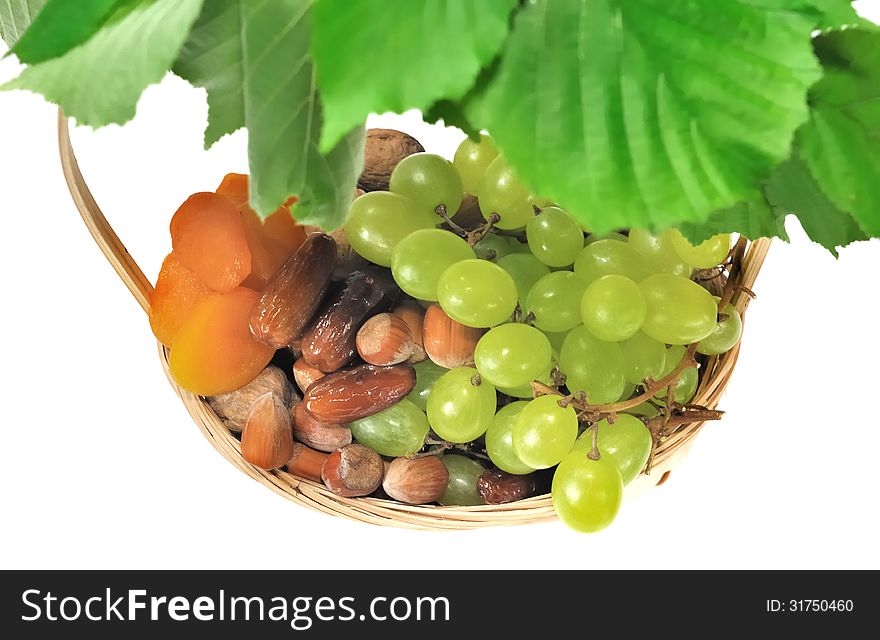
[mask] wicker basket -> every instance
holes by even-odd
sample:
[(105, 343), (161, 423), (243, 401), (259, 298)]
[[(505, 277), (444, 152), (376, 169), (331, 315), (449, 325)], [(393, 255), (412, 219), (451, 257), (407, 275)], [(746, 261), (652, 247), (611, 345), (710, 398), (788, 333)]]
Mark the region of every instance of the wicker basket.
[[(203, 434), (224, 457), (244, 473), (289, 500), (315, 510), (373, 524), (428, 530), (470, 529), (491, 526), (521, 524), (553, 519), (555, 514), (548, 494), (505, 505), (466, 507), (414, 506), (376, 498), (346, 498), (335, 495), (322, 485), (281, 471), (265, 471), (249, 464), (241, 457), (239, 441), (224, 425), (205, 400), (180, 388), (169, 375), (168, 350), (160, 346), (161, 362), (171, 384)], [(74, 202), (95, 241), (141, 307), (148, 311), (152, 286), (110, 226), (91, 194), (79, 169), (70, 140), (67, 119), (59, 112), (58, 127), (60, 152), (63, 171)], [(656, 447), (650, 475), (642, 475), (626, 487), (627, 500), (666, 480), (669, 471), (680, 462), (704, 423), (692, 423), (679, 428)], [(700, 385), (693, 402), (714, 409), (728, 383), (739, 353), (739, 345), (721, 356), (711, 358), (702, 370)], [(751, 289), (770, 245), (768, 239), (760, 239), (749, 244), (742, 262), (740, 277), (742, 286)], [(731, 300), (742, 315), (745, 311), (751, 297), (739, 290)]]

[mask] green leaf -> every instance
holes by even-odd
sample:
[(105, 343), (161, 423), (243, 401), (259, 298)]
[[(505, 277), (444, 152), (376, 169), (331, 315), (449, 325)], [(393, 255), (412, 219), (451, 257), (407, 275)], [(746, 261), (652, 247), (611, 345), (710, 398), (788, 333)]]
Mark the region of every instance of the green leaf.
[(326, 122), (321, 141), (322, 150), (331, 148), (341, 136), (365, 120), (368, 114), (390, 111), (402, 112), (410, 108), (426, 109), (443, 99), (455, 101), (466, 93), (485, 64), (494, 58), (508, 34), (510, 14), (518, 0), (428, 0), (420, 2), (409, 0), (321, 0), (315, 7), (314, 53), (326, 116)]
[(245, 112), (243, 90), (244, 78), (242, 62), (242, 10), (240, 0), (210, 0), (204, 4), (202, 11), (187, 39), (173, 68), (174, 72), (194, 85), (206, 89), (209, 109), (208, 126), (205, 133), (205, 148), (209, 148), (222, 137), (245, 126)]
[(871, 24), (859, 16), (853, 7), (851, 0), (810, 0), (810, 4), (817, 10), (820, 16), (818, 28), (823, 29), (839, 28), (839, 27)]
[(248, 151), (251, 175), (251, 205), (261, 216), (268, 216), (292, 194), (299, 196), (294, 212), (299, 222), (333, 229), (344, 222), (363, 163), (364, 128), (359, 126), (347, 133), (329, 153), (323, 155), (318, 149), (322, 120), (321, 106), (310, 51), (312, 0), (212, 0), (207, 3), (175, 65), (175, 71), (194, 84), (208, 89), (209, 123), (206, 133), (206, 145), (243, 126), (248, 128)]
[(203, 0), (139, 0), (113, 15), (102, 29), (86, 42), (60, 57), (26, 68), (19, 77), (4, 85), (2, 89), (24, 89), (39, 93), (60, 106), (81, 124), (97, 127), (113, 123), (125, 123), (134, 116), (138, 99), (145, 88), (161, 80), (171, 65), (198, 14)]
[(245, 117), (249, 133), (249, 158), (252, 175), (252, 204), (261, 215), (268, 215), (292, 193), (298, 196), (296, 216), (301, 223), (319, 225), (332, 229), (341, 225), (347, 215), (357, 180), (363, 166), (364, 127), (357, 127), (342, 137), (329, 153), (322, 155), (318, 148), (322, 121), (321, 104), (317, 93), (315, 73), (310, 54), (311, 0), (267, 0), (257, 3), (242, 0), (244, 34)]
[(868, 239), (864, 232), (850, 215), (834, 206), (828, 199), (812, 176), (808, 167), (799, 157), (795, 156), (778, 167), (766, 188), (767, 199), (781, 211), (797, 215), (804, 229), (811, 239), (817, 242), (837, 256), (837, 247), (843, 247), (853, 242)]
[[(629, 226), (656, 228), (705, 219), (711, 212), (757, 197), (757, 183), (787, 157), (794, 131), (807, 117), (806, 92), (820, 74), (809, 40), (816, 18), (794, 11), (765, 9), (745, 0), (716, 0), (708, 10), (705, 3), (661, 0), (536, 0), (518, 13), (513, 32), (505, 46), (500, 67), (483, 100), (477, 100), (467, 111), (474, 125), (488, 129), (524, 181), (539, 194), (558, 202), (598, 233)], [(777, 3), (799, 9), (801, 2)]]
[(423, 113), (423, 121), (430, 123), (438, 123), (442, 121), (445, 126), (457, 127), (463, 131), (474, 140), (479, 139), (480, 131), (471, 125), (460, 102), (445, 100), (440, 100)]
[(873, 236), (880, 236), (880, 31), (869, 29), (849, 29), (842, 31), (824, 33), (816, 39), (816, 51), (825, 68), (824, 78), (810, 91), (811, 112), (809, 121), (798, 131), (797, 144), (801, 155), (820, 189), (838, 209), (850, 213), (864, 231)]
[(69, 0), (49, 0), (33, 22), (32, 26), (19, 39), (12, 51), (23, 63), (34, 64), (60, 56), (76, 46), (86, 41), (100, 29), (113, 11), (128, 0), (77, 0), (73, 3)]
[(762, 237), (777, 237), (787, 241), (788, 237), (784, 224), (786, 211), (772, 205), (760, 196), (751, 202), (740, 202), (729, 208), (713, 213), (706, 221), (699, 223), (685, 223), (679, 226), (682, 233), (694, 244), (700, 243), (718, 234), (727, 233), (739, 233), (750, 239), (756, 239)]
[(11, 49), (24, 33), (48, 0), (0, 0), (0, 36)]

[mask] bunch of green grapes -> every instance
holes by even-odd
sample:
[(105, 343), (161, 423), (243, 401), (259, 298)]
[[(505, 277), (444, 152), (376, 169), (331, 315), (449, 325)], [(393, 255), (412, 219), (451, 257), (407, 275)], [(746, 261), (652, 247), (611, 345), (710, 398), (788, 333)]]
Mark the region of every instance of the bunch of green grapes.
[[(471, 351), (458, 355), (453, 366), (426, 346), (428, 358), (414, 364), (415, 386), (404, 401), (350, 425), (354, 439), (385, 456), (409, 456), (421, 449), (429, 435), (465, 452), (442, 455), (450, 478), (441, 505), (481, 504), (476, 481), (486, 468), (466, 451), (483, 451), (493, 466), (509, 474), (526, 475), (555, 467), (551, 493), (559, 518), (578, 531), (596, 531), (610, 524), (619, 509), (623, 488), (644, 470), (654, 441), (644, 421), (656, 415), (669, 391), (660, 389), (653, 404), (646, 402), (610, 420), (588, 423), (570, 399), (598, 406), (638, 396), (648, 381), (659, 381), (676, 369), (692, 343), (699, 354), (714, 356), (732, 349), (740, 339), (743, 322), (733, 305), (719, 310), (719, 301), (693, 277), (696, 270), (717, 269), (730, 255), (731, 237), (723, 233), (695, 246), (674, 228), (655, 235), (639, 228), (594, 236), (553, 200), (536, 196), (518, 176), (488, 135), (462, 142), (451, 161), (430, 153), (413, 154), (400, 162), (391, 174), (389, 191), (368, 193), (354, 200), (345, 230), (353, 250), (374, 264), (389, 268), (401, 292), (425, 305), (438, 304), (451, 327), (472, 338)], [(476, 197), (484, 221), (479, 228), (463, 230), (449, 221), (463, 204), (465, 193)], [(691, 402), (700, 382), (697, 368), (681, 370), (674, 389), (675, 402)]]

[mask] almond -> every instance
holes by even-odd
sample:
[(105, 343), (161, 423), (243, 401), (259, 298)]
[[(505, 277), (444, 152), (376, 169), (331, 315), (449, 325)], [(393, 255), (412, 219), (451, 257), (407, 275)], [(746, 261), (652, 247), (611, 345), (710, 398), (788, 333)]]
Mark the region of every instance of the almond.
[(468, 327), (450, 318), (437, 304), (429, 306), (424, 317), (423, 334), (424, 348), (427, 355), (435, 364), (448, 369), (473, 365), (475, 347), (483, 332), (479, 329)]
[(286, 464), (291, 458), (293, 451), (292, 423), (289, 411), (279, 397), (271, 391), (262, 396), (255, 402), (248, 415), (241, 439), (241, 452), (244, 459), (255, 466), (266, 470), (278, 468)]
[(358, 332), (356, 338), (357, 351), (363, 360), (370, 364), (381, 366), (388, 366), (398, 364), (406, 361), (412, 356), (414, 343), (412, 333), (409, 326), (401, 317), (388, 313), (383, 313), (372, 317), (365, 322)]
[(305, 409), (315, 418), (323, 422), (339, 424), (346, 424), (377, 413), (397, 403), (411, 391), (415, 383), (415, 371), (408, 365), (399, 365), (388, 367), (378, 367), (371, 365), (363, 365), (329, 374), (319, 379), (308, 388), (304, 396)]
[(395, 308), (392, 313), (402, 319), (409, 326), (413, 340), (413, 352), (408, 361), (413, 364), (422, 361), (427, 357), (424, 350), (423, 333), (423, 327), (425, 311), (417, 302), (410, 300), (402, 303)]
[(372, 275), (362, 271), (355, 271), (347, 276), (344, 282), (336, 287), (327, 298), (322, 308), (304, 331), (302, 338), (302, 347), (303, 357), (307, 363), (326, 373), (337, 371), (351, 361), (357, 353), (356, 342), (356, 335), (363, 322), (386, 300), (385, 287)]
[(218, 416), (230, 430), (240, 431), (244, 428), (248, 413), (256, 400), (266, 393), (271, 392), (275, 393), (286, 406), (290, 406), (293, 397), (299, 402), (299, 398), (283, 371), (277, 367), (270, 365), (265, 369), (250, 383), (235, 391), (217, 396), (208, 397), (208, 402)]
[(310, 448), (296, 441), (293, 446), (293, 453), (286, 465), (286, 470), (291, 474), (317, 482), (321, 482), (321, 469), (328, 455)]
[(279, 350), (292, 344), (300, 334), (319, 306), (328, 288), (336, 259), (337, 249), (335, 241), (328, 235), (320, 233), (310, 234), (296, 252), (291, 256), (271, 279), (252, 310), (249, 321), (251, 332), (258, 341)]
[(536, 495), (538, 487), (538, 481), (532, 474), (526, 475), (514, 475), (498, 469), (488, 469), (477, 479), (477, 490), (487, 504), (503, 504), (528, 498)]
[(373, 492), (380, 486), (384, 472), (384, 464), (382, 458), (374, 451), (359, 444), (351, 444), (333, 452), (328, 456), (323, 465), (321, 474), (324, 484), (337, 495), (348, 497), (366, 496)]
[(299, 388), (304, 391), (315, 381), (325, 375), (325, 373), (307, 363), (301, 356), (293, 365), (293, 375), (296, 383)]
[(419, 458), (396, 458), (387, 467), (382, 485), (385, 492), (393, 499), (409, 504), (423, 504), (437, 501), (443, 494), (447, 487), (449, 475), (448, 470), (438, 456), (427, 456)]
[(300, 442), (318, 451), (331, 452), (352, 443), (352, 434), (349, 428), (341, 425), (321, 422), (309, 414), (302, 403), (298, 403), (291, 411), (293, 422), (293, 436)]

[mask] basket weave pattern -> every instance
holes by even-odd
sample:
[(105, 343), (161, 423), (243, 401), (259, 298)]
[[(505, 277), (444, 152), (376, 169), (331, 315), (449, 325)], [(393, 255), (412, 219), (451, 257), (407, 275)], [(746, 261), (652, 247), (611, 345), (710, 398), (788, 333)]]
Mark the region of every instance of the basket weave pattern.
[[(170, 376), (168, 365), (169, 351), (160, 345), (161, 361), (169, 381), (203, 434), (224, 457), (244, 473), (289, 500), (317, 511), (374, 524), (429, 530), (471, 529), (492, 526), (520, 524), (555, 519), (549, 494), (507, 504), (467, 507), (415, 506), (374, 498), (346, 498), (338, 496), (322, 485), (279, 470), (265, 471), (249, 464), (241, 457), (239, 440), (227, 429), (205, 400), (180, 388)], [(59, 112), (58, 122), (59, 144), (63, 171), (74, 202), (92, 236), (135, 299), (144, 310), (148, 311), (152, 285), (121, 242), (92, 196), (79, 169), (70, 141), (67, 117)], [(726, 353), (710, 359), (701, 372), (700, 384), (693, 402), (714, 409), (731, 377), (739, 352), (739, 344)], [(704, 423), (692, 423), (679, 428), (656, 447), (650, 477), (642, 476), (633, 483), (656, 484), (681, 458)], [(770, 245), (770, 240), (760, 239), (750, 243), (742, 263), (741, 284), (751, 290)], [(732, 303), (743, 316), (751, 297), (740, 291), (734, 295)]]

